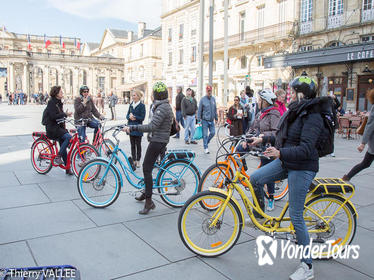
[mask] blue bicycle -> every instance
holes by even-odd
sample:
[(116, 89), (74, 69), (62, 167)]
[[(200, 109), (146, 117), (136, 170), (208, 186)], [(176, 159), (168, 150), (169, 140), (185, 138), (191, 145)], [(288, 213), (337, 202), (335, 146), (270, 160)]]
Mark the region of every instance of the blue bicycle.
[[(114, 203), (119, 196), (123, 183), (123, 174), (131, 185), (139, 190), (145, 189), (144, 178), (139, 176), (135, 172), (135, 167), (132, 161), (119, 146), (119, 141), (117, 136), (122, 130), (124, 126), (117, 126), (110, 129), (115, 131), (112, 134), (117, 143), (113, 149), (109, 149), (109, 157), (105, 158), (99, 157), (87, 162), (85, 166), (79, 172), (77, 183), (79, 194), (86, 203), (93, 207), (100, 208), (104, 208)], [(173, 207), (182, 207), (187, 200), (194, 194), (198, 193), (198, 187), (201, 176), (201, 172), (193, 162), (195, 158), (195, 152), (187, 150), (169, 150), (161, 161), (155, 164), (153, 178), (153, 189), (158, 191), (158, 194), (165, 203)]]

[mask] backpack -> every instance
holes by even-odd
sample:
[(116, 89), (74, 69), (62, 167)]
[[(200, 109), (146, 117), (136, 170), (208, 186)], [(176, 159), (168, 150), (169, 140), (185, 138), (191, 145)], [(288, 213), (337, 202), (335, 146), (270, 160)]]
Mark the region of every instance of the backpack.
[(45, 108), (43, 112), (42, 119), (41, 124), (42, 122), (42, 125), (46, 126), (48, 122), (48, 115), (47, 108)]
[(316, 148), (318, 152), (320, 158), (330, 154), (334, 152), (334, 141), (335, 129), (337, 125), (337, 118), (335, 112), (334, 114), (334, 110), (332, 102), (328, 102), (322, 109), (321, 113), (320, 113), (323, 121), (323, 125), (321, 133), (318, 140), (317, 139)]
[(176, 121), (175, 117), (173, 115), (173, 119), (170, 132), (170, 136), (172, 136), (176, 134), (180, 131), (180, 127), (179, 125)]

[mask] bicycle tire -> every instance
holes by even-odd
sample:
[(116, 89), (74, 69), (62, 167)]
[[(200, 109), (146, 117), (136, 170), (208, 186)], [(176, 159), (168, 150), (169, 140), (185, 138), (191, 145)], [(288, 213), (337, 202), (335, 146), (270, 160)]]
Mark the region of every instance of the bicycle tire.
[[(78, 163), (78, 153), (80, 149), (80, 154), (88, 152), (89, 151), (97, 157), (99, 156), (99, 152), (97, 150), (93, 145), (89, 144), (80, 144), (79, 147), (79, 149), (76, 147), (71, 155), (71, 158), (70, 158), (72, 170), (75, 176), (78, 177), (79, 172), (81, 168), (85, 165), (86, 162), (80, 163)], [(91, 157), (87, 162), (92, 159)]]
[[(157, 178), (156, 185), (161, 186), (166, 175), (168, 170), (175, 166), (180, 165), (184, 165), (184, 168), (188, 168), (192, 173), (196, 182), (194, 188), (193, 192), (191, 195), (187, 194), (188, 196), (186, 199), (184, 195), (181, 200), (177, 201), (173, 200), (173, 198), (181, 198), (181, 195), (171, 195), (175, 192), (171, 189), (175, 188), (169, 188), (172, 190), (170, 194), (167, 187), (163, 188), (158, 188), (158, 191), (162, 200), (167, 204), (175, 208), (181, 208), (189, 197), (198, 192), (198, 186), (201, 178), (200, 173), (196, 166), (192, 163), (187, 160), (182, 159), (178, 159), (168, 162), (165, 167), (160, 169)], [(186, 185), (182, 186), (185, 184), (185, 180), (182, 178), (181, 186), (182, 190), (181, 193), (186, 195)], [(172, 179), (172, 181), (174, 180), (176, 179)]]
[[(275, 182), (275, 188), (277, 188), (277, 184), (281, 183), (286, 185), (281, 191), (279, 194), (274, 193), (274, 201), (278, 201), (283, 199), (288, 193), (289, 189), (288, 186), (288, 182), (286, 179), (284, 180), (283, 180)], [(269, 194), (267, 190), (268, 189), (264, 189), (264, 193), (266, 198), (269, 199)], [(287, 185), (286, 182), (286, 180), (287, 181)]]
[[(192, 252), (204, 257), (215, 257), (228, 252), (236, 243), (240, 237), (243, 220), (239, 209), (232, 199), (228, 203), (224, 214), (222, 214), (222, 221), (218, 222), (214, 228), (210, 227), (210, 219), (217, 211), (210, 211), (201, 207), (201, 200), (216, 199), (220, 200), (220, 205), (226, 200), (227, 196), (224, 194), (212, 191), (203, 191), (192, 196), (181, 209), (178, 219), (178, 229), (179, 235), (184, 245)], [(198, 215), (202, 214), (204, 218), (198, 219), (200, 218), (191, 217), (191, 222), (197, 223), (191, 227), (187, 225), (190, 221), (188, 218), (189, 213)], [(227, 240), (222, 241), (225, 234), (223, 233), (224, 227), (230, 232), (232, 229), (232, 233), (228, 233)], [(195, 234), (192, 233), (192, 229), (201, 230), (202, 233)], [(206, 241), (202, 239), (206, 239), (207, 245), (202, 248), (202, 244), (196, 244)], [(192, 236), (196, 236), (198, 236), (196, 241), (192, 241)], [(197, 206), (196, 212), (192, 212), (194, 206)], [(225, 220), (223, 223), (223, 216)]]
[[(338, 235), (334, 243), (337, 242), (337, 246), (338, 245), (343, 247), (342, 253), (346, 248), (343, 246), (351, 244), (356, 232), (357, 224), (357, 218), (356, 213), (350, 204), (346, 202), (340, 210), (341, 211), (343, 210), (346, 215), (347, 215), (348, 219), (347, 233), (342, 236)], [(317, 196), (306, 202), (305, 206), (307, 207), (311, 207), (319, 202), (327, 201), (330, 209), (332, 204), (332, 203), (336, 203), (338, 208), (347, 200), (338, 195), (330, 194), (322, 194), (324, 195)], [(328, 234), (336, 234), (336, 225), (333, 223), (342, 223), (343, 217), (336, 215), (330, 222), (329, 227), (335, 230), (332, 232), (320, 233), (326, 237), (322, 238), (320, 236), (320, 242), (326, 238), (330, 241), (332, 236)], [(310, 220), (310, 217), (306, 215), (307, 208), (304, 208), (304, 219), (308, 227), (309, 223), (312, 227), (313, 226)], [(319, 258), (326, 259), (331, 258), (333, 252), (329, 251), (320, 255)], [(323, 213), (328, 216), (327, 210), (324, 210)], [(312, 236), (316, 233), (310, 233)], [(321, 223), (320, 227), (324, 225)], [(307, 232), (310, 232), (309, 228)], [(313, 238), (314, 240), (317, 238)], [(315, 214), (312, 215), (316, 216)]]
[[(86, 165), (80, 170), (77, 181), (77, 185), (78, 191), (83, 201), (89, 205), (96, 208), (104, 208), (109, 206), (115, 202), (119, 196), (122, 186), (121, 182), (120, 177), (116, 168), (112, 165), (109, 166), (108, 175), (109, 171), (114, 176), (114, 180), (116, 184), (115, 188), (113, 193), (109, 199), (103, 202), (96, 202), (89, 198), (87, 194), (83, 190), (83, 182), (93, 184), (92, 187), (96, 190), (98, 190), (94, 188), (100, 188), (101, 186), (95, 185), (95, 181), (103, 178), (97, 178), (100, 171), (104, 170), (104, 167), (108, 166), (109, 162), (103, 159), (96, 158), (86, 163)], [(93, 175), (89, 178), (88, 182), (87, 181), (88, 176), (90, 168), (96, 164), (97, 165), (97, 169)], [(98, 198), (104, 196), (108, 196), (105, 194), (103, 195), (95, 195), (92, 197)], [(104, 180), (104, 185), (106, 182)]]
[(104, 138), (102, 144), (98, 147), (98, 151), (100, 155), (100, 156), (107, 157), (108, 157), (107, 148), (108, 147), (104, 144), (106, 143), (111, 151), (113, 151), (114, 147), (116, 146), (113, 141), (107, 138), (105, 140)]
[(46, 160), (46, 162), (49, 161), (48, 165), (45, 169), (41, 169), (37, 167), (37, 164), (34, 156), (38, 145), (41, 144), (43, 144), (47, 147), (42, 148), (44, 151), (44, 149), (48, 149), (48, 153), (50, 156), (51, 159), (52, 157), (52, 150), (53, 150), (49, 143), (46, 140), (39, 138), (33, 142), (31, 149), (31, 163), (35, 171), (40, 174), (47, 174), (52, 168), (52, 160)]

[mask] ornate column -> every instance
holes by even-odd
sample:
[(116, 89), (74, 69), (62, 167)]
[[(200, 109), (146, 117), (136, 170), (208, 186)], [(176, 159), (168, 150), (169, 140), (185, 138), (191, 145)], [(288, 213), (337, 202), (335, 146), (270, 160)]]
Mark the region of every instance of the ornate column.
[(79, 71), (78, 67), (74, 67), (73, 72), (73, 98), (78, 96), (79, 94), (79, 89), (80, 85), (79, 84)]
[(105, 68), (105, 91), (108, 95), (109, 94), (111, 90), (110, 85), (110, 70), (109, 68)]
[(14, 92), (15, 88), (14, 85), (15, 87), (14, 72), (14, 64), (13, 62), (9, 62), (8, 83), (8, 91), (10, 92)]
[(29, 77), (28, 68), (28, 64), (27, 62), (23, 64), (23, 71), (22, 86), (22, 90), (28, 97), (29, 93)]
[(43, 67), (43, 78), (42, 76), (43, 82), (42, 92), (44, 95), (44, 93), (49, 91), (50, 90), (49, 87), (49, 72), (50, 70), (48, 65), (47, 65)]

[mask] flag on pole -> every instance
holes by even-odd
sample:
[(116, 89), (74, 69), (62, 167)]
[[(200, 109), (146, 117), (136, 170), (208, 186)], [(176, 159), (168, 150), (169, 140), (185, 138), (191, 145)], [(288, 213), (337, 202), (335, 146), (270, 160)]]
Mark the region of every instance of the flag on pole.
[(60, 36), (60, 47), (65, 48), (65, 44), (61, 35)]
[(81, 46), (81, 44), (79, 40), (78, 42), (76, 38), (74, 38), (74, 39), (74, 46), (78, 49), (80, 50)]
[(51, 46), (52, 42), (48, 39), (48, 41), (45, 34), (44, 35), (45, 48), (48, 48), (50, 44)]
[(31, 43), (30, 36), (28, 33), (27, 37), (28, 41), (28, 50), (31, 50)]

